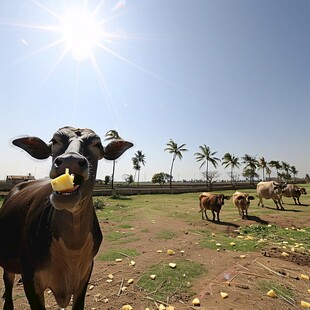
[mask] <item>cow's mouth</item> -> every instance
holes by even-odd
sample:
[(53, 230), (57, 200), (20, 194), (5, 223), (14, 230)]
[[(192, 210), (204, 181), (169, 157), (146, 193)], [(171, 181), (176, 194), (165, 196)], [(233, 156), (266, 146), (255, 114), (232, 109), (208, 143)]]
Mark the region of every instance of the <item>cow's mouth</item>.
[(74, 175), (74, 187), (72, 189), (68, 189), (63, 191), (56, 191), (57, 196), (58, 195), (65, 196), (71, 196), (77, 194), (78, 194), (81, 184), (82, 186), (83, 181), (83, 177), (79, 175)]

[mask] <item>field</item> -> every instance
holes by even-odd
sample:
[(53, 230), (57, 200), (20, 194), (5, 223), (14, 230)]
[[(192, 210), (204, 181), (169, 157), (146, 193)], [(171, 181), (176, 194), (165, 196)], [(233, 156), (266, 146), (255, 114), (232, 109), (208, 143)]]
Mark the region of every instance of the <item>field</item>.
[[(143, 195), (124, 197), (95, 197), (95, 204), (101, 210), (97, 211), (104, 237), (100, 252), (97, 256), (86, 300), (86, 309), (118, 310), (128, 303), (134, 310), (155, 309), (173, 309), (177, 310), (194, 309), (272, 309), (301, 309), (300, 301), (310, 302), (310, 282), (301, 275), (310, 276), (310, 195), (301, 196), (302, 205), (295, 205), (292, 198), (283, 198), (285, 211), (277, 211), (272, 200), (265, 200), (266, 208), (257, 207), (258, 199), (252, 201), (249, 211), (249, 219), (242, 221), (231, 199), (225, 203), (220, 215), (221, 223), (203, 220), (199, 211), (198, 199), (199, 193), (174, 195)], [(14, 291), (16, 309), (29, 309), (21, 284), (15, 284)], [(46, 292), (47, 309), (58, 309), (50, 292)], [(271, 298), (266, 295), (271, 288), (276, 292), (277, 298)], [(191, 301), (197, 297), (200, 301), (200, 307), (193, 306)], [(250, 193), (256, 197), (255, 190), (245, 190)], [(232, 195), (233, 191), (223, 191), (228, 195)], [(172, 255), (167, 255), (167, 250), (173, 250)], [(222, 298), (221, 293), (227, 293), (227, 298)], [(310, 185), (305, 187), (310, 193)], [(156, 275), (155, 279), (151, 279), (150, 275)], [(170, 262), (177, 265), (169, 266)], [(4, 287), (1, 280), (0, 287)]]

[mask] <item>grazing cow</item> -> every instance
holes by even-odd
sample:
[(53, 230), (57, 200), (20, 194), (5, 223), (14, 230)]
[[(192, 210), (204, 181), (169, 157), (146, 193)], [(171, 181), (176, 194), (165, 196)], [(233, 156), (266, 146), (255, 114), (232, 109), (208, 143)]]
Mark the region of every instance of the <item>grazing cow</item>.
[(235, 206), (236, 206), (242, 219), (248, 218), (248, 209), (250, 205), (250, 201), (255, 199), (254, 197), (246, 193), (236, 191), (233, 195), (233, 202)]
[(72, 310), (84, 309), (85, 296), (93, 265), (93, 259), (99, 249), (102, 239), (102, 235), (92, 201), (92, 193), (95, 182), (98, 160), (103, 158), (113, 160), (117, 158), (133, 144), (120, 139), (112, 140), (105, 148), (101, 143), (100, 138), (91, 129), (76, 129), (72, 127), (63, 127), (56, 132), (49, 144), (36, 137), (26, 137), (14, 140), (13, 144), (23, 149), (36, 159), (44, 159), (52, 156), (52, 165), (49, 177), (53, 179), (65, 173), (66, 167), (74, 176), (74, 188), (65, 192), (53, 192), (49, 178), (25, 182), (14, 187), (6, 198), (0, 211), (0, 265), (4, 270), (3, 276), (5, 287), (4, 299), (5, 297), (4, 309), (14, 309), (12, 297), (12, 292), (15, 274), (21, 274), (25, 292), (31, 309), (45, 309), (44, 292), (47, 288), (51, 289), (60, 308), (66, 308), (73, 296)]
[(286, 186), (286, 182), (285, 184), (280, 184), (276, 182), (272, 181), (268, 181), (262, 182), (264, 181), (257, 183), (257, 195), (259, 199), (258, 207), (261, 203), (262, 207), (264, 207), (262, 200), (263, 198), (266, 199), (272, 199), (276, 206), (278, 210), (280, 206), (283, 211), (284, 209), (281, 202), (281, 198), (283, 190)]
[(202, 217), (203, 221), (204, 219), (203, 213), (204, 213), (207, 220), (209, 220), (208, 216), (207, 215), (207, 210), (211, 210), (213, 215), (213, 218), (212, 220), (214, 223), (215, 219), (215, 212), (217, 215), (217, 221), (220, 222), (219, 215), (221, 209), (224, 204), (225, 200), (229, 200), (231, 198), (228, 196), (223, 195), (225, 194), (217, 194), (204, 192), (199, 196), (200, 204), (200, 211), (198, 211), (202, 213)]
[[(307, 193), (305, 188), (301, 188), (293, 184), (288, 184), (284, 190), (283, 189), (282, 195), (285, 197), (292, 197), (294, 200), (294, 202), (297, 206), (297, 201), (300, 206), (301, 204), (299, 199), (301, 195), (302, 194), (306, 195)], [(282, 202), (283, 204), (283, 201)]]

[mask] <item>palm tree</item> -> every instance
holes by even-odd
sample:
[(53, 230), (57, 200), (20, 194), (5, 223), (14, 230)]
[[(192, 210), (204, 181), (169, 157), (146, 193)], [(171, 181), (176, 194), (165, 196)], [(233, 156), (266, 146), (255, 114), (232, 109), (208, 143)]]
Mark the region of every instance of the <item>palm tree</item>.
[(133, 165), (133, 169), (135, 170), (134, 179), (135, 182), (136, 176), (137, 170), (138, 172), (141, 168), (140, 164), (137, 158), (138, 157), (133, 157), (132, 159)]
[(239, 158), (234, 156), (234, 154), (227, 153), (223, 156), (222, 161), (222, 165), (225, 165), (224, 169), (225, 167), (226, 169), (229, 165), (231, 168), (230, 173), (231, 181), (232, 186), (233, 184), (233, 171), (235, 167), (238, 168), (239, 168), (240, 163), (239, 162)]
[(208, 174), (209, 162), (216, 168), (220, 159), (213, 156), (218, 152), (211, 152), (211, 149), (207, 146), (204, 144), (203, 146), (199, 146), (201, 153), (198, 152), (194, 154), (197, 162), (202, 162), (199, 168), (206, 164), (206, 172), (205, 170), (206, 178), (206, 186), (208, 182)]
[(283, 177), (285, 180), (286, 181), (290, 180), (291, 178), (291, 176), (289, 172), (290, 172), (291, 168), (291, 166), (286, 162), (282, 161), (281, 164), (282, 168), (280, 169), (284, 170), (285, 173), (283, 173)]
[(185, 144), (180, 145), (180, 146), (171, 139), (170, 140), (166, 145), (167, 145), (167, 148), (165, 148), (165, 151), (169, 151), (169, 153), (173, 154), (173, 156), (170, 171), (170, 189), (172, 186), (172, 175), (173, 167), (176, 157), (178, 157), (181, 161), (183, 157), (182, 152), (187, 151), (189, 151), (185, 148), (183, 148), (187, 145)]
[(250, 179), (250, 183), (254, 183), (254, 177), (257, 176), (256, 169), (258, 165), (258, 160), (257, 162), (255, 155), (254, 157), (250, 155), (246, 154), (242, 158), (243, 162), (245, 165), (244, 171), (246, 171), (248, 175), (249, 173)]
[(266, 173), (269, 177), (268, 178), (270, 181), (271, 177), (271, 172), (272, 172), (270, 168), (267, 166), (266, 169)]
[(276, 170), (277, 177), (277, 181), (279, 181), (279, 171), (282, 167), (279, 161), (277, 161), (273, 160), (269, 162), (269, 165), (271, 168), (275, 168)]
[(139, 184), (140, 173), (141, 167), (141, 163), (144, 167), (146, 162), (145, 159), (145, 154), (141, 153), (143, 152), (138, 150), (134, 157), (133, 156), (132, 160), (134, 167), (135, 170), (138, 171), (138, 186)]
[(298, 171), (297, 171), (295, 166), (291, 166), (290, 170), (292, 173), (294, 177), (294, 182), (296, 182), (296, 177), (298, 173)]
[[(105, 140), (108, 140), (121, 139), (121, 138), (116, 130), (109, 130), (105, 135)], [(111, 183), (111, 187), (113, 190), (114, 186), (114, 182), (115, 166), (116, 162), (114, 159), (113, 161), (112, 174)]]
[(267, 168), (267, 163), (264, 157), (260, 157), (262, 158), (259, 158), (258, 163), (258, 169), (262, 169), (263, 171), (263, 175), (262, 180), (265, 181), (265, 171)]

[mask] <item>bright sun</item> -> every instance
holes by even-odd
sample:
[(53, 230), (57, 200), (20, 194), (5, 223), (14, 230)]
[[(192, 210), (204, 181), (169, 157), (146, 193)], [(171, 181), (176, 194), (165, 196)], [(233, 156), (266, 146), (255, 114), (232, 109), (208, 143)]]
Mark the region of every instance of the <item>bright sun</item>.
[(88, 11), (84, 10), (71, 10), (61, 18), (60, 31), (63, 36), (63, 42), (65, 43), (67, 51), (71, 51), (73, 58), (78, 61), (82, 61), (89, 58), (92, 54), (92, 48), (99, 44), (102, 34), (102, 28), (100, 23), (96, 19), (94, 15)]

